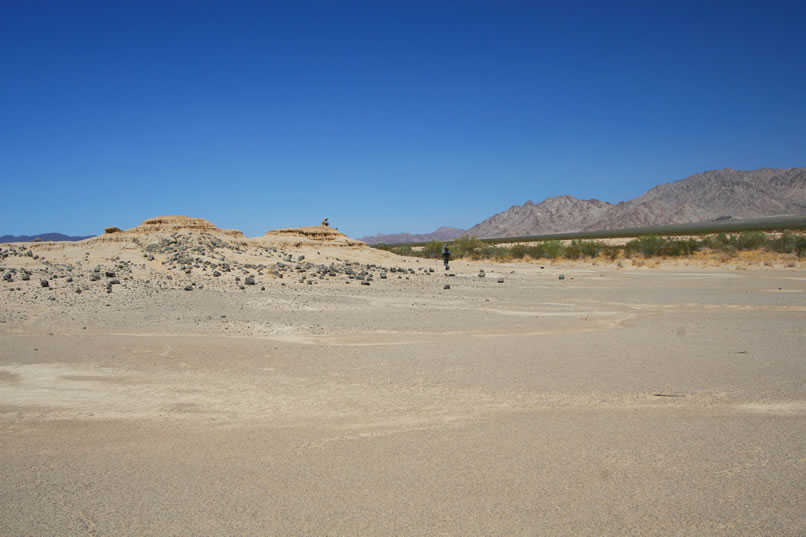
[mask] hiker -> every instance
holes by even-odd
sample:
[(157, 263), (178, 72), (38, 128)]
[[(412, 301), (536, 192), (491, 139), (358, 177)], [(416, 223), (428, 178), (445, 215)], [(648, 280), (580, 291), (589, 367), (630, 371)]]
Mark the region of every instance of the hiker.
[(321, 223), (321, 226), (325, 227), (329, 227), (329, 222), (327, 216), (326, 219), (325, 217)]
[(449, 270), (449, 262), (451, 255), (451, 254), (447, 246), (443, 247), (442, 255), (444, 262), (445, 270)]

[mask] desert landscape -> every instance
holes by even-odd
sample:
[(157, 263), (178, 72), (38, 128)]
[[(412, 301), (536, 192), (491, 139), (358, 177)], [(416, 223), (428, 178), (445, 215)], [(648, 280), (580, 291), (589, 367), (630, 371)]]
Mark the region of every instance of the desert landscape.
[(447, 272), (439, 260), (403, 257), (375, 249), (325, 226), (277, 230), (252, 238), (197, 217), (155, 217), (126, 232), (110, 226), (101, 236), (77, 242), (31, 242), (0, 245), (0, 428), (0, 535), (726, 535), (804, 536), (806, 495), (806, 273), (801, 263), (691, 263), (493, 262), (454, 260)]

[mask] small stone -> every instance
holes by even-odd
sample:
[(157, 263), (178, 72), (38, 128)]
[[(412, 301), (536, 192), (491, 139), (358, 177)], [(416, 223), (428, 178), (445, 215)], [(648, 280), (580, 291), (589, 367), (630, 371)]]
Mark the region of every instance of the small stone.
[(185, 291), (191, 291), (193, 290), (193, 286), (191, 285), (186, 285), (184, 288)]
[(49, 287), (49, 283), (47, 280), (43, 279), (41, 279), (40, 282), (41, 287), (45, 288)]
[(365, 280), (361, 282), (361, 285), (364, 285), (369, 286), (370, 284), (370, 282), (366, 280)]
[(451, 288), (450, 284), (445, 284), (443, 287), (443, 289), (449, 289)]
[(503, 277), (499, 277), (497, 280), (497, 283), (504, 283), (504, 279)]
[(244, 281), (245, 284), (248, 285), (255, 285), (255, 280), (254, 276), (249, 275), (251, 276), (246, 277)]
[(558, 280), (563, 280), (565, 279), (565, 275), (564, 274), (560, 274), (558, 278), (560, 279)]

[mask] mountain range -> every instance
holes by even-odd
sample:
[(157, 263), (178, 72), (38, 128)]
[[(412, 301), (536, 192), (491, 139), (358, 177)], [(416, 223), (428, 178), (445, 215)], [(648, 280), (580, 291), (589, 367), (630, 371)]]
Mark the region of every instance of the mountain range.
[(69, 236), (64, 234), (52, 232), (53, 233), (46, 233), (35, 235), (4, 235), (0, 236), (0, 243), (23, 242), (30, 242), (38, 239), (42, 241), (79, 241), (93, 236)]
[[(454, 228), (440, 228), (432, 234), (415, 235), (404, 233), (363, 237), (362, 241), (372, 244), (382, 243), (425, 242), (431, 240), (450, 240), (464, 234), (481, 238), (509, 237), (580, 231), (592, 231), (709, 221), (726, 218), (752, 218), (777, 215), (806, 214), (806, 168), (775, 169), (764, 168), (748, 171), (729, 169), (711, 170), (677, 181), (656, 186), (638, 198), (614, 204), (594, 199), (584, 200), (568, 195), (549, 198), (538, 204), (528, 201), (521, 205), (515, 205), (464, 231)], [(449, 233), (436, 233), (448, 229)]]

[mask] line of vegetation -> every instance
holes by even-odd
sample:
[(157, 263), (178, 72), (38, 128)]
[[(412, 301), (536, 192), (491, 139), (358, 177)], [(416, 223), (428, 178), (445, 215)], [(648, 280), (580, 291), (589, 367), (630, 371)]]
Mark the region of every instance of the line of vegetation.
[[(653, 235), (664, 236), (673, 236), (688, 235), (701, 236), (720, 233), (736, 233), (750, 231), (781, 232), (786, 231), (806, 231), (806, 214), (776, 216), (760, 218), (730, 219), (703, 222), (605, 230), (546, 234), (526, 236), (476, 239), (487, 244), (510, 244), (514, 243), (556, 240), (560, 241), (592, 239), (624, 238)], [(428, 243), (409, 243), (405, 244), (414, 248), (424, 246)], [(387, 245), (377, 245), (385, 248)]]
[(646, 258), (655, 257), (678, 257), (691, 255), (700, 251), (709, 251), (734, 255), (739, 251), (759, 250), (784, 254), (793, 254), (800, 258), (806, 257), (806, 236), (788, 231), (778, 234), (770, 234), (760, 231), (745, 231), (737, 234), (722, 233), (696, 238), (681, 238), (673, 236), (645, 235), (634, 239), (623, 245), (609, 245), (601, 241), (575, 239), (570, 241), (548, 240), (510, 245), (490, 244), (473, 237), (461, 237), (449, 242), (433, 241), (418, 247), (407, 245), (378, 245), (374, 247), (401, 255), (428, 258), (440, 258), (444, 244), (450, 247), (452, 257), (481, 260), (542, 259), (556, 259), (561, 258), (574, 260), (604, 256), (611, 260), (641, 256)]

